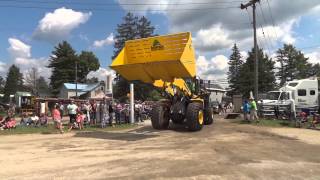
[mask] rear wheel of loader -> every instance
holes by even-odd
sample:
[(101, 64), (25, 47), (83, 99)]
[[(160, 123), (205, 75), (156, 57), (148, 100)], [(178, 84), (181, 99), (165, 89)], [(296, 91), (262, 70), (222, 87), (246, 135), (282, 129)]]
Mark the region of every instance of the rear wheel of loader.
[(202, 106), (202, 104), (197, 102), (193, 102), (189, 104), (187, 108), (186, 118), (186, 122), (187, 126), (190, 131), (197, 131), (201, 130), (204, 122), (204, 114)]
[(210, 108), (207, 110), (207, 114), (205, 118), (204, 123), (205, 125), (209, 125), (213, 123), (214, 117), (212, 108)]
[(160, 130), (163, 129), (167, 129), (169, 125), (169, 107), (164, 103), (158, 103), (153, 106), (151, 119), (152, 125), (153, 128), (156, 129)]

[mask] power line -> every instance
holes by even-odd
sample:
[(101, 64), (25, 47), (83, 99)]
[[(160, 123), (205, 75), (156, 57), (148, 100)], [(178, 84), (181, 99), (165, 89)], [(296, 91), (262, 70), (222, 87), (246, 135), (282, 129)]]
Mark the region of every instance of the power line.
[[(265, 32), (263, 28), (264, 27), (260, 25), (262, 29), (263, 35), (266, 40), (267, 41), (269, 41), (267, 43), (269, 44), (267, 45), (271, 47), (272, 50), (274, 48), (270, 37), (269, 38), (269, 34), (266, 33), (267, 35), (267, 39), (266, 39)], [(259, 5), (261, 13), (263, 19), (265, 24), (268, 24), (263, 12), (263, 10), (260, 3), (259, 4)], [(270, 51), (269, 49), (269, 54), (271, 54)]]
[[(266, 46), (269, 53), (271, 56), (271, 52), (270, 49), (272, 49), (272, 43), (268, 34), (267, 33), (267, 38), (265, 34), (266, 34), (262, 25), (259, 23), (259, 24), (261, 28), (263, 37), (265, 40)], [(260, 12), (261, 10), (261, 15), (263, 18), (265, 24), (267, 24), (267, 22), (264, 16), (260, 3), (259, 2)]]
[(258, 58), (257, 40), (256, 31), (256, 3), (260, 1), (261, 0), (251, 0), (245, 4), (241, 4), (240, 8), (242, 9), (246, 9), (247, 11), (247, 7), (253, 6), (252, 7), (253, 13), (253, 30), (254, 48), (254, 77), (255, 75), (254, 82), (254, 95), (257, 99), (258, 97), (258, 78), (258, 63), (259, 65)]
[[(271, 52), (267, 49), (269, 48), (264, 48), (266, 47), (259, 38), (257, 38), (258, 42), (257, 45), (258, 43), (258, 47), (260, 47), (260, 48), (268, 50), (269, 52), (269, 53)], [(246, 10), (250, 24), (252, 24), (252, 22), (249, 11), (246, 9)], [(262, 27), (261, 24), (260, 26)]]
[(11, 2), (28, 3), (47, 4), (55, 4), (59, 5), (63, 4), (80, 5), (104, 5), (113, 6), (124, 5), (133, 6), (152, 5), (183, 5), (199, 5), (218, 4), (225, 4), (238, 3), (243, 1), (229, 1), (211, 2), (192, 2), (174, 3), (103, 3), (89, 2), (91, 3), (85, 2), (61, 2), (53, 1), (55, 2), (45, 1), (46, 2), (42, 1), (26, 0), (0, 0), (0, 2)]
[(259, 24), (261, 28), (263, 36), (263, 37), (265, 40), (267, 49), (270, 55), (271, 55), (271, 51), (270, 50), (268, 41), (265, 35), (265, 33), (262, 25), (260, 24)]
[(270, 6), (269, 1), (270, 0), (267, 0), (268, 7), (270, 16), (271, 18), (272, 24), (276, 37), (277, 40), (278, 38), (278, 37), (275, 26), (274, 20)]
[[(240, 7), (231, 6), (229, 7), (221, 7), (203, 8), (192, 8), (184, 9), (180, 8), (176, 9), (177, 8), (163, 9), (125, 9), (125, 10), (134, 12), (137, 11), (198, 11), (213, 10), (234, 9)], [(0, 5), (0, 8), (13, 8), (32, 9), (50, 9), (48, 10), (56, 9), (56, 7), (52, 7), (36, 6), (25, 6), (7, 5)], [(118, 9), (102, 8), (76, 8), (74, 9), (85, 11), (122, 11), (122, 9)]]

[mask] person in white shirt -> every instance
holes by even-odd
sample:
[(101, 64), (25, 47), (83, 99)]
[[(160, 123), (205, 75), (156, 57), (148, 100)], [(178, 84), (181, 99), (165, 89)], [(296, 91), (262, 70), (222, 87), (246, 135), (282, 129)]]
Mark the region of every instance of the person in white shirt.
[(67, 106), (68, 113), (70, 118), (70, 121), (69, 130), (71, 130), (73, 125), (76, 121), (76, 118), (78, 107), (74, 102), (72, 99), (71, 103)]

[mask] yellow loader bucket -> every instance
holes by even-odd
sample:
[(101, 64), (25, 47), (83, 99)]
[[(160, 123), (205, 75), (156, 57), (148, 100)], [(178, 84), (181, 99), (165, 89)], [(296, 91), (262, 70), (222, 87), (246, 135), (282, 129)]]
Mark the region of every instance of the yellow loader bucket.
[(181, 33), (162, 36), (157, 36), (148, 38), (126, 41), (124, 47), (119, 54), (113, 61), (110, 67), (118, 73), (128, 80), (139, 80), (148, 83), (152, 83), (157, 80), (161, 80), (169, 82), (173, 82), (175, 78), (183, 78), (194, 77), (196, 74), (196, 70), (194, 50), (192, 45), (191, 32), (184, 32), (186, 33)]

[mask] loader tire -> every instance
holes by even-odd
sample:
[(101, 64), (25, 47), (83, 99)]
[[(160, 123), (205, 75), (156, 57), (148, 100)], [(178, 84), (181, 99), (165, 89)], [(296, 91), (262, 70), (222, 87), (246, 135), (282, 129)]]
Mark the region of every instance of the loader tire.
[(187, 108), (186, 119), (186, 124), (188, 128), (189, 131), (197, 131), (201, 130), (203, 125), (204, 119), (204, 114), (202, 106), (202, 104), (195, 102), (193, 102), (189, 104)]
[(212, 124), (214, 119), (213, 110), (212, 108), (209, 108), (206, 116), (204, 121), (204, 125), (208, 125)]
[(167, 129), (169, 125), (169, 107), (164, 103), (158, 103), (153, 106), (151, 120), (153, 129), (159, 129), (157, 130)]
[(184, 122), (185, 116), (181, 113), (178, 112), (181, 111), (182, 111), (185, 105), (181, 102), (177, 102), (179, 103), (174, 104), (171, 108), (173, 112), (171, 115), (171, 119), (173, 123), (178, 124), (182, 124)]

